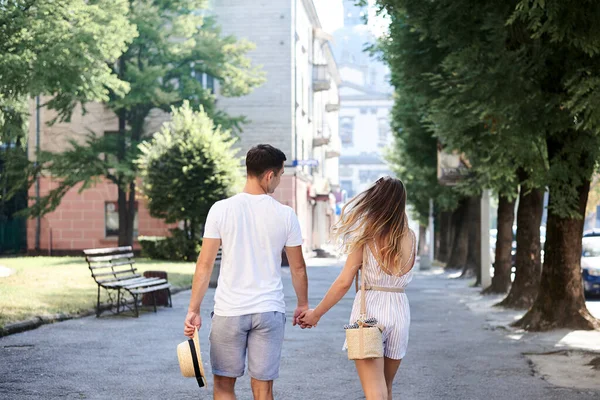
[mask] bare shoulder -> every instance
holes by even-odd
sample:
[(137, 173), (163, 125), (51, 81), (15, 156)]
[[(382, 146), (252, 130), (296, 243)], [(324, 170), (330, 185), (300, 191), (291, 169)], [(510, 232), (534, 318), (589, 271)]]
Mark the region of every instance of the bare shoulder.
[(408, 228), (408, 230), (406, 234), (402, 237), (401, 241), (401, 245), (403, 249), (409, 249), (413, 247), (416, 244), (417, 238), (414, 231), (412, 229)]

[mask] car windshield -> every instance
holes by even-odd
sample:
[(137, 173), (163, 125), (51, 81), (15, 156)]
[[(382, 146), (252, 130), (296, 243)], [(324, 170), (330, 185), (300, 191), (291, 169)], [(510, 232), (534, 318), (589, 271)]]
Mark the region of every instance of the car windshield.
[(582, 257), (600, 257), (600, 237), (584, 237), (582, 244)]

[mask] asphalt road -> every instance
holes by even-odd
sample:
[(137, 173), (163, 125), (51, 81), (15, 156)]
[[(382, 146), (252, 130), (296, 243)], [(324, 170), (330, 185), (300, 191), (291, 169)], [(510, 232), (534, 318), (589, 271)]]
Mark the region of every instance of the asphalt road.
[[(199, 389), (194, 379), (183, 378), (180, 374), (175, 348), (183, 339), (182, 328), (190, 291), (175, 295), (173, 309), (159, 309), (159, 313), (145, 312), (138, 318), (106, 315), (98, 319), (91, 317), (57, 323), (0, 339), (0, 399), (165, 399), (212, 398), (211, 382), (208, 389)], [(462, 300), (466, 284), (439, 276), (418, 272), (407, 292), (410, 299), (412, 319), (408, 354), (402, 364), (395, 382), (394, 399), (561, 399), (600, 399), (600, 392), (556, 387), (534, 375), (523, 353), (540, 350), (537, 345), (511, 340), (502, 330), (490, 330), (484, 317), (470, 311)], [(349, 293), (313, 330), (303, 330), (291, 326), (291, 314), (295, 304), (288, 270), (284, 269), (288, 317), (280, 378), (275, 385), (277, 399), (364, 399), (354, 367), (341, 349), (344, 338), (343, 324), (347, 322), (353, 294)], [(311, 304), (316, 304), (339, 271), (339, 267), (309, 267)], [(205, 324), (201, 331), (202, 353), (206, 369), (210, 371), (207, 340), (213, 291), (209, 291), (202, 313)], [(248, 376), (239, 379), (237, 387), (238, 399), (251, 399)]]

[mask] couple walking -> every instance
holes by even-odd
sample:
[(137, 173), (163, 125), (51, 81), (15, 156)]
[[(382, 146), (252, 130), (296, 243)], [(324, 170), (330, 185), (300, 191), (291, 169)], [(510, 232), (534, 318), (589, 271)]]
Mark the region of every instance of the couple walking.
[[(200, 308), (207, 289), (217, 252), (222, 246), (222, 261), (215, 297), (210, 334), (210, 356), (214, 381), (214, 399), (235, 399), (234, 387), (237, 378), (244, 375), (246, 356), (254, 399), (273, 399), (273, 380), (278, 377), (286, 321), (284, 297), (281, 275), (281, 254), (284, 247), (289, 261), (292, 284), (298, 299), (292, 322), (303, 329), (316, 327), (321, 317), (347, 293), (359, 269), (364, 273), (367, 315), (383, 326), (384, 358), (354, 360), (367, 399), (391, 399), (392, 382), (407, 348), (410, 317), (408, 300), (403, 291), (412, 278), (412, 270), (415, 260), (415, 235), (408, 227), (405, 210), (406, 194), (402, 181), (382, 177), (371, 187), (351, 200), (344, 209), (335, 230), (348, 256), (345, 266), (320, 303), (313, 309), (309, 309), (307, 272), (301, 245), (303, 241), (297, 217), (292, 209), (281, 204), (270, 196), (280, 183), (286, 158), (283, 152), (269, 145), (259, 145), (248, 151), (246, 159), (247, 181), (243, 192), (213, 205), (206, 220), (202, 249), (197, 262), (189, 308), (184, 324), (184, 334), (190, 338), (201, 325)], [(360, 318), (360, 296), (356, 295), (350, 318), (351, 324)]]

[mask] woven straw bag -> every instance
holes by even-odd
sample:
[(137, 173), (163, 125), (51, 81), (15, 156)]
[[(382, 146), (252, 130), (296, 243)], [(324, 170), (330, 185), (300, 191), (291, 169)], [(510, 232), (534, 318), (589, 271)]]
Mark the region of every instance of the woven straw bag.
[[(364, 271), (360, 274), (361, 284), (360, 311), (359, 319), (355, 323), (359, 325), (357, 329), (346, 329), (346, 336), (348, 352), (348, 359), (353, 360), (380, 358), (384, 357), (383, 340), (382, 332), (384, 328), (380, 325), (373, 325), (365, 323), (368, 319), (366, 315), (366, 304)], [(366, 248), (363, 252), (363, 268), (366, 264)], [(358, 280), (358, 271), (356, 279)]]

